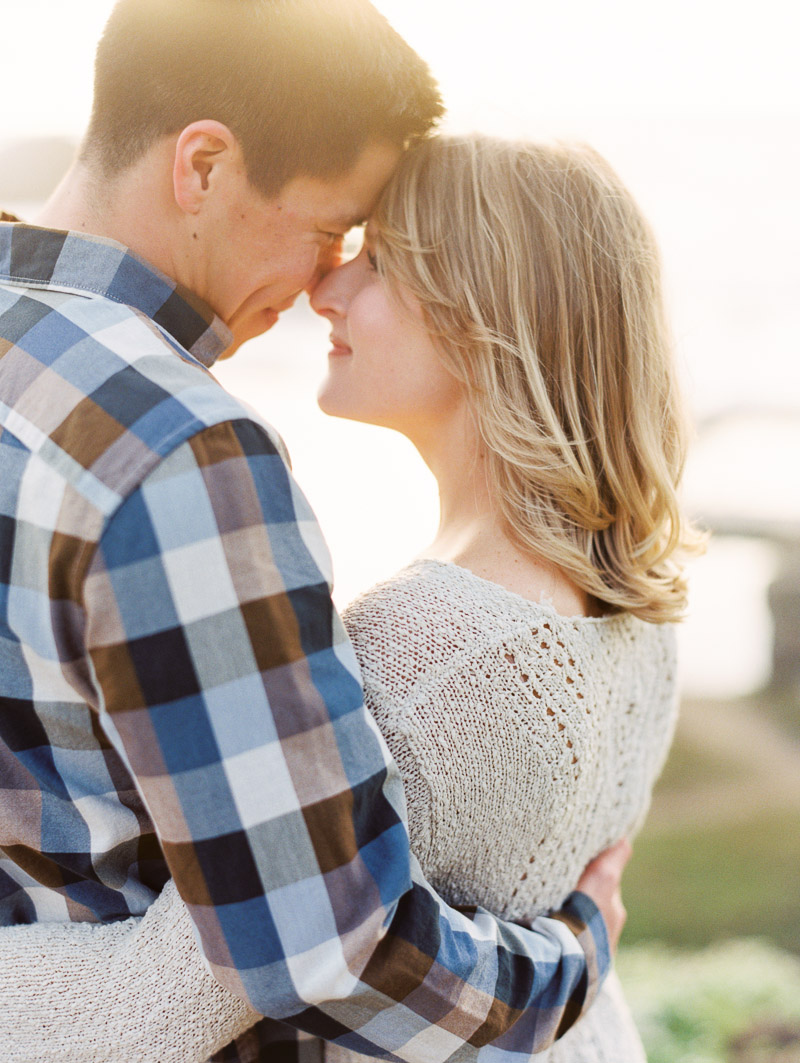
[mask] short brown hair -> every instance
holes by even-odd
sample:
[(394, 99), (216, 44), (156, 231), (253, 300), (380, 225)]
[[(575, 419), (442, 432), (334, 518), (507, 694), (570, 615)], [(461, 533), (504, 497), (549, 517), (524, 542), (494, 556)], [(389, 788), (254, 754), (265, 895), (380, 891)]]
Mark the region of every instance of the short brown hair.
[(292, 176), (336, 177), (351, 168), (368, 142), (382, 139), (401, 146), (425, 135), (444, 111), (439, 91), (427, 66), (367, 0), (117, 0), (96, 51), (94, 109), (82, 152), (82, 160), (98, 165), (105, 176), (113, 176), (139, 158), (159, 137), (176, 133), (197, 120), (212, 119), (227, 125), (240, 141), (250, 182), (265, 195), (275, 195)]

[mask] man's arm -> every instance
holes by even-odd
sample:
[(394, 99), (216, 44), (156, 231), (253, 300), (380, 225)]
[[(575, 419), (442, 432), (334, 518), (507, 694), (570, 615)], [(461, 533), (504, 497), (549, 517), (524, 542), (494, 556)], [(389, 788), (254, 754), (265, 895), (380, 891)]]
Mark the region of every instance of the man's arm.
[(586, 894), (573, 894), (560, 914), (535, 921), (532, 931), (501, 922), (481, 909), (459, 912), (447, 907), (426, 883), (409, 852), (402, 785), (381, 736), (364, 708), (356, 662), (330, 598), (327, 554), (314, 518), (267, 434), (250, 421), (207, 428), (168, 456), (110, 521), (87, 573), (84, 586), (85, 638), (103, 726), (130, 768), (155, 824), (169, 867), (200, 934), (203, 950), (217, 979), (258, 1011), (361, 1051), (391, 1053), (406, 1060), (445, 1060), (466, 1044), (519, 1052), (539, 1051), (575, 1021), (592, 1000), (609, 964), (607, 933), (598, 910)]

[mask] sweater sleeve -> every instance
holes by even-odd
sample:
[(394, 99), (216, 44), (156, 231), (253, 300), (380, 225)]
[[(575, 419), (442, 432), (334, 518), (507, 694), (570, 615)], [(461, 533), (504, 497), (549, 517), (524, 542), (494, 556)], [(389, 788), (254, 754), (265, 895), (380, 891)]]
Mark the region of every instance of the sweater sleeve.
[[(312, 1036), (262, 1017), (212, 977), (196, 939), (188, 912), (171, 879), (143, 917), (107, 924), (70, 923), (21, 925), (0, 928), (0, 1033), (4, 1063), (132, 1063), (203, 1063), (257, 1023), (273, 1025), (277, 1036), (312, 1041)], [(574, 894), (565, 905), (562, 918), (573, 917), (576, 933), (581, 921), (592, 918), (593, 904), (581, 894)], [(498, 1058), (494, 1048), (461, 1051), (458, 1059), (492, 1062)], [(518, 1018), (523, 1028), (538, 1020), (533, 1012)]]
[(0, 1035), (5, 1063), (30, 1063), (34, 1060), (64, 1063), (184, 1063), (204, 1061), (261, 1018), (212, 976), (195, 941), (190, 917), (171, 880), (144, 917), (106, 924), (40, 924), (0, 928)]

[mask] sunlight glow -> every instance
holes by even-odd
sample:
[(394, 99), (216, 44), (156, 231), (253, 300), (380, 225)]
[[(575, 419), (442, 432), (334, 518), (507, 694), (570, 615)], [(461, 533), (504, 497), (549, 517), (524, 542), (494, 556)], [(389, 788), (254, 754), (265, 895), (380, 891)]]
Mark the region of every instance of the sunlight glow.
[[(431, 65), (448, 107), (445, 131), (477, 130), (512, 136), (581, 138), (602, 150), (635, 194), (659, 236), (678, 349), (693, 409), (702, 417), (733, 406), (800, 408), (800, 368), (796, 306), (800, 280), (800, 212), (796, 188), (800, 159), (800, 66), (797, 62), (793, 6), (782, 0), (764, 0), (756, 7), (713, 0), (563, 0), (546, 4), (501, 0), (374, 0), (376, 6)], [(432, 536), (436, 517), (435, 485), (405, 440), (385, 431), (323, 418), (313, 403), (314, 388), (324, 371), (327, 327), (300, 304), (272, 331), (220, 366), (219, 377), (235, 392), (246, 396), (285, 433), (298, 475), (322, 521), (336, 560), (339, 603), (404, 562)], [(4, 0), (4, 79), (13, 88), (0, 115), (0, 145), (27, 137), (80, 137), (89, 118), (94, 50), (113, 0)], [(698, 571), (685, 660), (685, 685), (701, 690), (756, 686), (765, 671), (769, 633), (763, 589), (769, 575), (759, 557), (722, 551)], [(750, 461), (739, 460), (733, 449), (690, 468), (689, 482), (698, 512), (724, 504), (743, 516), (779, 506), (797, 515), (797, 446), (769, 443), (758, 434)], [(743, 644), (715, 623), (721, 609), (734, 625), (743, 615), (758, 633)], [(0, 206), (33, 212), (35, 195), (11, 202), (8, 183)], [(349, 233), (344, 254), (357, 253), (362, 233)], [(735, 676), (718, 649), (738, 662)], [(364, 507), (364, 484), (370, 484), (369, 505)]]
[[(440, 81), (449, 110), (448, 129), (477, 128), (507, 134), (541, 131), (542, 125), (581, 115), (613, 117), (649, 114), (750, 116), (758, 113), (785, 114), (800, 112), (800, 83), (792, 23), (793, 9), (782, 0), (763, 0), (756, 14), (750, 6), (725, 4), (724, 0), (675, 0), (641, 4), (640, 0), (564, 0), (560, 4), (521, 5), (515, 0), (404, 0), (376, 0), (376, 5), (430, 64)], [(4, 55), (4, 77), (18, 89), (0, 117), (0, 140), (32, 135), (65, 134), (79, 136), (89, 115), (93, 53), (112, 0), (80, 0), (79, 9), (60, 0), (30, 0), (6, 4), (3, 13), (4, 38), (15, 43)]]

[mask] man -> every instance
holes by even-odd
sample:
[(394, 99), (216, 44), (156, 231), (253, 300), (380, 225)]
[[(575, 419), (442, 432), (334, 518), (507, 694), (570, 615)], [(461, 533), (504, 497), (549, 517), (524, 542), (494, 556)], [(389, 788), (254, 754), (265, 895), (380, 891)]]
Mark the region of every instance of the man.
[[(345, 231), (368, 215), (403, 149), (433, 126), (442, 106), (427, 68), (364, 0), (119, 0), (98, 50), (94, 111), (80, 159), (37, 220), (39, 227), (0, 224), (0, 694), (0, 760), (4, 790), (0, 820), (0, 919), (4, 925), (42, 921), (113, 921), (144, 912), (171, 874), (191, 914), (206, 959), (219, 982), (286, 1029), (265, 1021), (224, 1059), (277, 1059), (275, 1042), (303, 1029), (357, 1050), (410, 1060), (468, 1059), (494, 1041), (493, 1061), (540, 1049), (570, 1026), (592, 1000), (610, 962), (606, 926), (587, 893), (574, 893), (561, 913), (527, 930), (444, 906), (410, 860), (399, 777), (364, 710), (356, 663), (330, 599), (327, 553), (313, 517), (291, 478), (275, 435), (222, 390), (206, 370), (218, 355), (268, 328), (336, 256)], [(603, 908), (614, 940), (622, 923), (613, 860), (581, 881)]]

